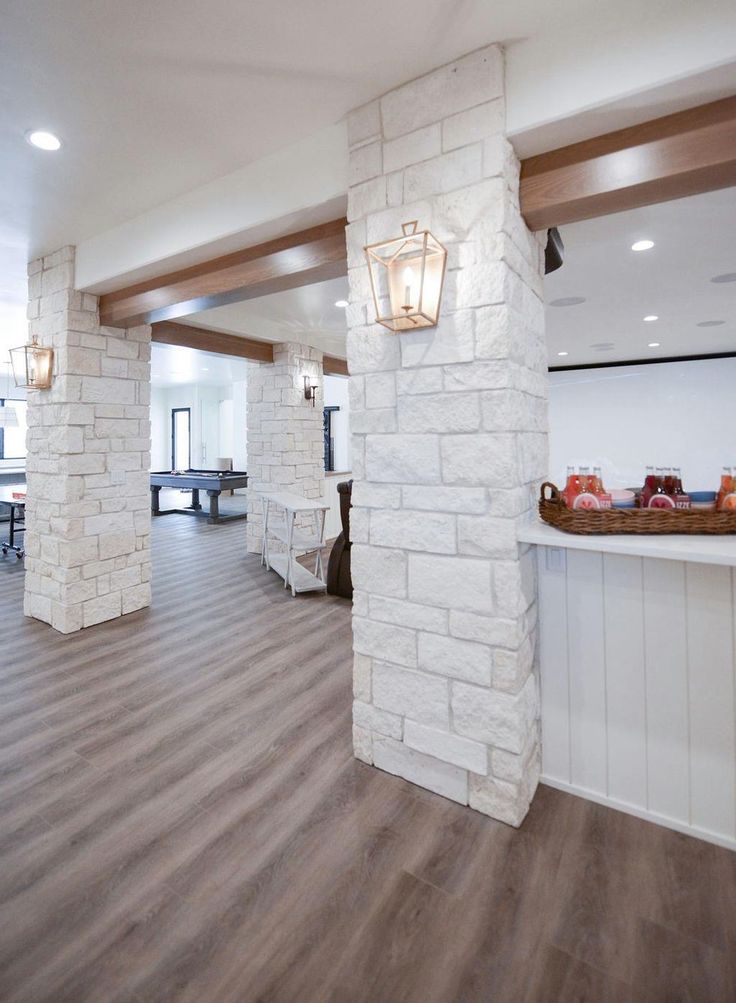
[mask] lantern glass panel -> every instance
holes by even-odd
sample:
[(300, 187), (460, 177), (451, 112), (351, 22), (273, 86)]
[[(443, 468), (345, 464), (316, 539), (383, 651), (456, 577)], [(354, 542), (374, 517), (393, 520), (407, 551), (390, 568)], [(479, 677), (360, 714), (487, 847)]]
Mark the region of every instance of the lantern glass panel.
[(428, 230), (406, 234), (401, 237), (366, 248), (376, 312), (376, 321), (393, 331), (413, 330), (437, 325), (446, 261), (446, 250)]
[(53, 350), (33, 343), (10, 350), (11, 363), (16, 387), (23, 387), (27, 389), (48, 389), (51, 385)]

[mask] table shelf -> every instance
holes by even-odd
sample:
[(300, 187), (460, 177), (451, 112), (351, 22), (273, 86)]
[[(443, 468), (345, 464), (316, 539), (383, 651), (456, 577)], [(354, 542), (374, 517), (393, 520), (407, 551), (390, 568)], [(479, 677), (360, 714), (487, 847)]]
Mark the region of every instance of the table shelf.
[(297, 593), (312, 591), (319, 591), (325, 589), (325, 582), (311, 572), (296, 561), (292, 561), (291, 574), (289, 574), (289, 566), (288, 555), (284, 553), (278, 553), (269, 555), (269, 567), (282, 577), (287, 585), (292, 585)]
[[(291, 492), (276, 492), (262, 495), (263, 527), (263, 537), (261, 561), (264, 566), (277, 572), (284, 580), (286, 586), (291, 587), (292, 594), (326, 589), (322, 556), (324, 545), (326, 515), (329, 505), (303, 497)], [(316, 574), (312, 573), (297, 562), (297, 556), (316, 551)], [(296, 526), (296, 516), (312, 515), (314, 524), (312, 530)], [(286, 552), (272, 552), (270, 544), (274, 542), (286, 547)]]

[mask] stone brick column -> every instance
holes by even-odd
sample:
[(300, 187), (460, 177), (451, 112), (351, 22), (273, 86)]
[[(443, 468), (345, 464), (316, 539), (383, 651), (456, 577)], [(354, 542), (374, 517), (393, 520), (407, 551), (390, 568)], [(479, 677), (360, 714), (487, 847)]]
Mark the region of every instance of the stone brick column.
[[(348, 352), (353, 442), (352, 572), (354, 587), (354, 741), (356, 757), (515, 826), (523, 820), (539, 776), (538, 702), (534, 663), (536, 622), (535, 579), (531, 552), (516, 543), (517, 524), (535, 504), (537, 485), (546, 472), (546, 353), (542, 296), (543, 240), (527, 231), (518, 208), (518, 163), (504, 132), (504, 71), (502, 50), (493, 45), (400, 87), (349, 115), (350, 171), (348, 244), (350, 289)], [(375, 324), (362, 245), (399, 236), (402, 222), (416, 219), (448, 247), (448, 267), (439, 326), (425, 331), (394, 334)]]
[(29, 264), (29, 328), (42, 344), (54, 348), (54, 381), (50, 390), (28, 392), (26, 569), (24, 612), (67, 634), (150, 605), (150, 509), (149, 492), (150, 446), (150, 328), (119, 329), (100, 326), (97, 297), (74, 290), (74, 247), (67, 247)]
[[(249, 363), (247, 379), (247, 441), (249, 488), (247, 535), (247, 550), (252, 553), (260, 553), (262, 538), (262, 514), (260, 494), (266, 491), (291, 491), (309, 498), (322, 498), (324, 493), (323, 412), (323, 353), (308, 346), (295, 343), (274, 344), (274, 364)], [(317, 386), (315, 406), (304, 397), (304, 375)]]

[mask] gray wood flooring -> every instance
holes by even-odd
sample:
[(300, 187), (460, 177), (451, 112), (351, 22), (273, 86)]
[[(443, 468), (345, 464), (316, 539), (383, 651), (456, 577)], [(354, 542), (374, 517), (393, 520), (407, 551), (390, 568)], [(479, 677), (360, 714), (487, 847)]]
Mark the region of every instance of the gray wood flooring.
[(169, 516), (154, 523), (155, 604), (153, 608), (66, 638), (21, 615), (22, 568), (11, 558), (0, 562), (0, 995), (3, 1003), (107, 1003), (122, 1001), (399, 1003), (575, 1003), (726, 1003), (736, 1000), (736, 855), (542, 786), (520, 832), (354, 761), (350, 744), (350, 609), (344, 600), (316, 596), (292, 597), (244, 551), (244, 524), (213, 526), (186, 516)]

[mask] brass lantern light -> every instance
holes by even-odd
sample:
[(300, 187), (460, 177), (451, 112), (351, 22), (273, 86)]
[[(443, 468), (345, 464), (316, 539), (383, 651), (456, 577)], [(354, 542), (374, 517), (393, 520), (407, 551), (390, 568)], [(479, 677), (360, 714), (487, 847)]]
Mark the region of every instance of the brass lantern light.
[(402, 236), (365, 247), (376, 314), (376, 322), (396, 332), (432, 327), (438, 323), (447, 256), (446, 248), (427, 230), (417, 231), (418, 220), (402, 224)]
[(27, 389), (47, 389), (51, 387), (52, 379), (53, 349), (41, 346), (34, 334), (30, 343), (10, 350), (10, 356), (16, 388), (21, 387)]

